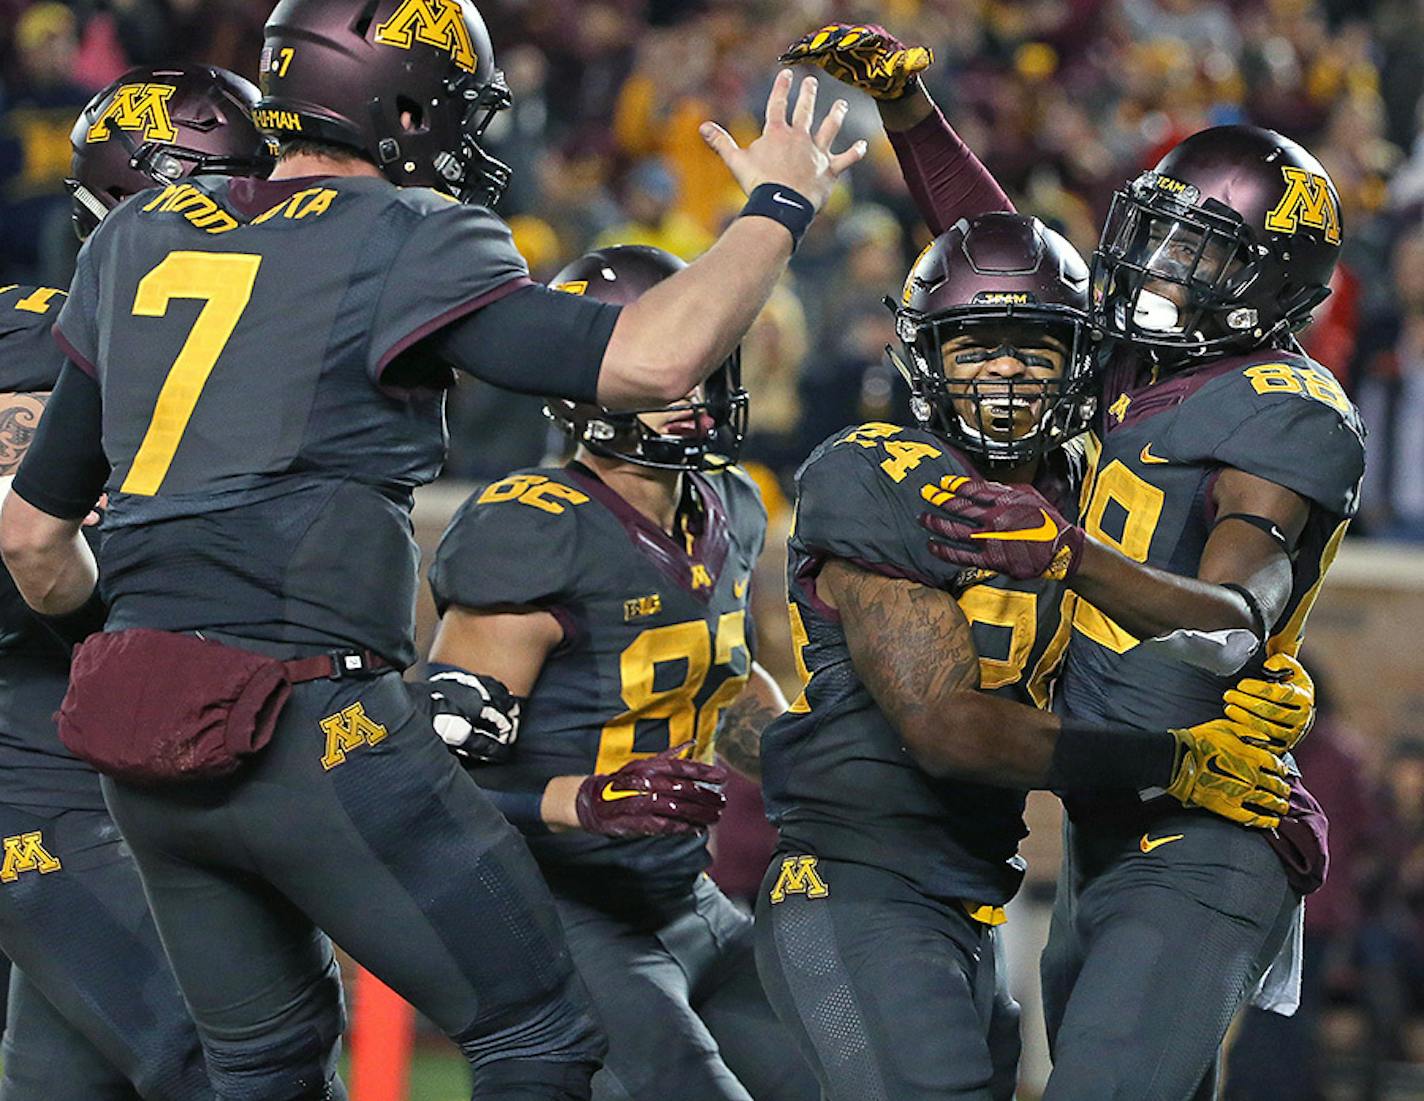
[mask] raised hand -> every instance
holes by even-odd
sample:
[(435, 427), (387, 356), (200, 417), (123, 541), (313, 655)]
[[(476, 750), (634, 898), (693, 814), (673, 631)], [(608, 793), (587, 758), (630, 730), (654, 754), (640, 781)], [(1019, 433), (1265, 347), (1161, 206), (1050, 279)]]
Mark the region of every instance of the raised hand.
[(818, 128), (812, 133), (818, 86), (814, 77), (804, 79), (790, 122), (787, 118), (793, 77), (788, 69), (779, 73), (768, 98), (765, 127), (762, 135), (744, 150), (719, 124), (704, 122), (700, 133), (726, 164), (747, 195), (762, 184), (778, 184), (798, 193), (811, 203), (814, 211), (824, 206), (841, 175), (865, 156), (867, 144), (860, 140), (842, 153), (832, 153), (832, 146), (843, 125), (848, 105), (843, 99), (835, 102)]
[(879, 25), (832, 23), (804, 36), (789, 47), (779, 60), (784, 64), (807, 64), (819, 67), (833, 77), (882, 101), (897, 100), (915, 88), (917, 75), (929, 68), (933, 61), (933, 52), (925, 46), (906, 46)]

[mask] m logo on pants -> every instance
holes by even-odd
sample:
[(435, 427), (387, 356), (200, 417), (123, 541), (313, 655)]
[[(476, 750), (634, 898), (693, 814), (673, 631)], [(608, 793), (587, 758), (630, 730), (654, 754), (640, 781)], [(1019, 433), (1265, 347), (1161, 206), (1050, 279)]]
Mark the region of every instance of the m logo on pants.
[(829, 888), (817, 871), (817, 858), (812, 856), (789, 856), (784, 858), (779, 875), (770, 893), (770, 901), (774, 904), (782, 902), (789, 894), (803, 894), (810, 898), (823, 898), (829, 894)]
[(337, 713), (320, 720), (319, 725), (325, 737), (325, 749), (322, 759), (322, 766), (328, 771), (345, 762), (347, 753), (363, 746), (377, 744), (388, 735), (387, 728), (371, 719), (365, 712), (362, 704), (358, 702)]
[(37, 831), (3, 838), (3, 861), (0, 865), (0, 882), (9, 883), (16, 881), (22, 872), (31, 871), (46, 874), (61, 869), (61, 862), (44, 848), (41, 832)]

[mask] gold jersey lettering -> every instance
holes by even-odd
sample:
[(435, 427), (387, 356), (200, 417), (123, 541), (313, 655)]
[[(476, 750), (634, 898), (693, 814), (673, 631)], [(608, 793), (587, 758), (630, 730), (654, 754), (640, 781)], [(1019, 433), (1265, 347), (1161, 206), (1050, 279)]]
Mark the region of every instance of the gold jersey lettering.
[(143, 213), (179, 213), (194, 226), (210, 234), (220, 234), (238, 228), (238, 223), (234, 217), (224, 210), (210, 197), (190, 184), (183, 183), (169, 185), (157, 196), (142, 208)]

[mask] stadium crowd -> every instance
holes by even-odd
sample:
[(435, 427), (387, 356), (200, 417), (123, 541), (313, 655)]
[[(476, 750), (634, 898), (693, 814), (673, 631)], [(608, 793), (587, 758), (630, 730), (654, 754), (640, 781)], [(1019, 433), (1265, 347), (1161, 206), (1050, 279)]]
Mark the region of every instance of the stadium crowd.
[[(1424, 542), (1424, 6), (1414, 0), (655, 0), (506, 0), (482, 4), (516, 103), (491, 130), (490, 150), (516, 170), (502, 209), (537, 278), (599, 243), (651, 243), (690, 259), (708, 246), (742, 200), (697, 128), (714, 117), (741, 139), (753, 134), (779, 49), (826, 19), (872, 19), (934, 49), (937, 60), (926, 81), (948, 116), (1018, 202), (1089, 252), (1112, 190), (1186, 135), (1205, 126), (1245, 120), (1276, 128), (1312, 148), (1333, 175), (1344, 205), (1345, 244), (1333, 294), (1304, 341), (1362, 407), (1371, 430), (1371, 461), (1358, 532)], [(134, 64), (203, 59), (255, 78), (266, 0), (0, 0), (0, 281), (67, 285), (75, 251), (65, 190), (72, 119), (94, 91)], [(881, 304), (927, 239), (886, 142), (876, 140), (869, 162), (812, 228), (791, 271), (745, 344), (745, 366), (755, 405), (746, 453), (784, 486), (811, 446), (845, 424), (904, 415), (881, 349), (894, 339), (892, 316)], [(1396, 1023), (1424, 985), (1424, 744), (1402, 742), (1386, 798), (1342, 790), (1341, 807), (1356, 799), (1371, 813), (1343, 813), (1358, 835), (1338, 840), (1336, 897), (1311, 910), (1323, 974), (1370, 996), (1367, 1012)], [(541, 402), (468, 384), (452, 402), (450, 475), (481, 480), (539, 461), (545, 445)], [(848, 137), (880, 136), (872, 102), (855, 99)], [(1349, 755), (1347, 735), (1308, 742), (1316, 753)], [(1386, 1028), (1374, 1032), (1396, 1059), (1404, 1042)]]

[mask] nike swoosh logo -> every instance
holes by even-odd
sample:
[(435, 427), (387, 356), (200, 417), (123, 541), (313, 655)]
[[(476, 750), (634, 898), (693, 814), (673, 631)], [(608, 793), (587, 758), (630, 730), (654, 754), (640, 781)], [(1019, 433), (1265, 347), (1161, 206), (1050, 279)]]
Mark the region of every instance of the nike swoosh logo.
[(1141, 462), (1145, 464), (1167, 464), (1169, 460), (1151, 454), (1150, 449), (1152, 444), (1148, 443), (1143, 448), (1139, 457)]
[(1050, 542), (1058, 536), (1059, 528), (1044, 509), (1039, 509), (1043, 519), (1043, 524), (1036, 528), (1002, 532), (980, 532), (972, 533), (971, 538), (977, 539)]
[(1150, 852), (1159, 847), (1166, 844), (1183, 839), (1184, 835), (1179, 834), (1175, 835), (1170, 835), (1155, 839), (1150, 839), (1148, 834), (1144, 833), (1139, 844), (1140, 851), (1145, 854)]
[(605, 801), (616, 801), (644, 794), (641, 790), (616, 790), (611, 785), (604, 788), (601, 794), (601, 798)]
[(779, 191), (775, 191), (772, 196), (773, 201), (804, 211), (806, 209), (803, 204), (787, 197)]
[(1250, 785), (1250, 781), (1224, 768), (1218, 763), (1219, 758), (1214, 755), (1207, 759), (1205, 766), (1206, 771), (1216, 775), (1244, 785)]

